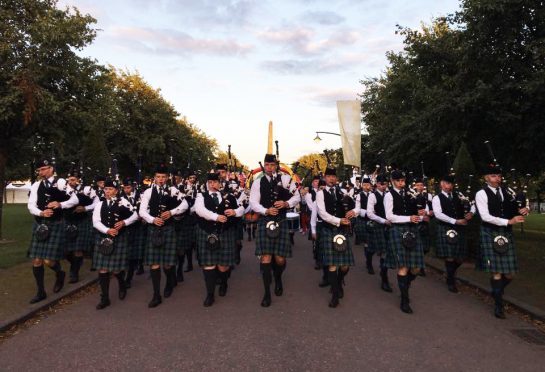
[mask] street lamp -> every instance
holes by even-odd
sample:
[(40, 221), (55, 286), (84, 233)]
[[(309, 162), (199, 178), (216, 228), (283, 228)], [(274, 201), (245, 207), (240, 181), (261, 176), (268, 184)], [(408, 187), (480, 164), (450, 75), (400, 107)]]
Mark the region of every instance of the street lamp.
[(319, 135), (320, 133), (323, 134), (328, 134), (337, 136), (341, 136), (340, 134), (331, 132), (317, 131), (316, 133), (316, 137), (314, 139), (315, 142), (318, 143), (322, 140)]

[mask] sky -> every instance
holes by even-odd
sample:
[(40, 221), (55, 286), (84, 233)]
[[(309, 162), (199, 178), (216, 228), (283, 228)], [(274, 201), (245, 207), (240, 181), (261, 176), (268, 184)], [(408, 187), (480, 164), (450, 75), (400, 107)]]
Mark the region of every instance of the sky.
[(302, 155), (342, 146), (338, 136), (323, 135), (319, 145), (313, 141), (316, 131), (339, 132), (336, 100), (357, 99), (362, 90), (360, 80), (379, 76), (387, 66), (386, 52), (402, 50), (402, 37), (395, 34), (397, 24), (417, 29), (422, 22), (428, 23), (435, 17), (452, 13), (459, 8), (458, 0), (352, 0), (348, 1), (294, 0), (257, 1), (247, 0), (214, 1), (204, 0), (61, 0), (59, 6), (73, 6), (97, 19), (98, 35), (93, 44), (81, 53), (96, 59), (99, 63), (139, 72), (150, 85), (161, 90), (163, 96), (190, 122), (218, 141), (220, 148), (225, 151), (230, 143), (233, 152), (245, 164), (253, 168), (266, 152), (268, 122), (273, 121), (275, 139), (279, 141), (280, 159), (289, 164)]

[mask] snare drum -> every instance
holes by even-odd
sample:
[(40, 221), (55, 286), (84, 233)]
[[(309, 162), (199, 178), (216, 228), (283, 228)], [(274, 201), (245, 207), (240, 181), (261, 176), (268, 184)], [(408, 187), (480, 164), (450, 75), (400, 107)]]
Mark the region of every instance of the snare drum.
[(300, 218), (299, 213), (293, 212), (288, 212), (286, 215), (286, 220), (287, 218), (289, 228), (289, 232), (297, 232), (300, 228)]

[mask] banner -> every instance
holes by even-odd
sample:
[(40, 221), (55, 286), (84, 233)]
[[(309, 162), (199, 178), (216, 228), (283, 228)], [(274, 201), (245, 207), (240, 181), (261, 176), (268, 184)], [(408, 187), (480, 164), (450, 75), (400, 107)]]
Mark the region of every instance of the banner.
[(361, 102), (356, 100), (351, 100), (349, 101), (337, 101), (337, 105), (339, 122), (342, 145), (344, 161), (345, 165), (352, 165), (361, 169)]

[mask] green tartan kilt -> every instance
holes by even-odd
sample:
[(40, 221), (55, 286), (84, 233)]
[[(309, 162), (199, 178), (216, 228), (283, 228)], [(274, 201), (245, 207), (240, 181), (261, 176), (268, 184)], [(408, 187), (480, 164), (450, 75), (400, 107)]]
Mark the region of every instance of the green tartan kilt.
[(320, 236), (319, 240), (320, 244), (320, 251), (323, 265), (332, 266), (354, 266), (355, 264), (351, 245), (351, 239), (347, 236), (347, 249), (343, 252), (337, 252), (333, 247), (333, 237), (340, 233), (338, 229), (334, 229), (325, 225), (320, 228)]
[(112, 255), (106, 256), (99, 252), (98, 246), (102, 238), (107, 237), (107, 235), (100, 233), (96, 235), (95, 246), (93, 258), (94, 267), (98, 270), (118, 271), (127, 270), (128, 266), (129, 238), (128, 231), (124, 231), (117, 236), (113, 238), (114, 244), (114, 249)]
[(175, 223), (177, 252), (181, 255), (185, 254), (185, 252), (193, 249), (195, 245), (197, 237), (196, 236), (197, 225), (192, 223), (190, 224), (186, 223), (182, 221), (176, 221)]
[(274, 255), (287, 258), (292, 257), (292, 249), (289, 234), (289, 225), (287, 220), (284, 220), (279, 223), (280, 227), (280, 233), (277, 239), (271, 239), (266, 236), (266, 223), (271, 220), (271, 218), (265, 217), (261, 217), (257, 223), (256, 238), (256, 245), (255, 254), (256, 256), (269, 255)]
[[(385, 260), (385, 265), (389, 268), (394, 269), (402, 267), (413, 268), (424, 268), (424, 255), (421, 237), (417, 226), (413, 224), (402, 225), (392, 224), (388, 232), (388, 248)], [(416, 237), (416, 245), (411, 251), (405, 248), (402, 243), (402, 234), (406, 231), (411, 231)]]
[(28, 254), (28, 258), (35, 258), (51, 260), (61, 260), (64, 256), (65, 225), (64, 220), (48, 221), (45, 217), (43, 223), (47, 225), (49, 229), (49, 236), (47, 240), (41, 242), (37, 240), (35, 234), (36, 230), (39, 225), (36, 221), (33, 222), (32, 231), (32, 236)]
[(128, 260), (143, 260), (144, 256), (145, 248), (147, 244), (147, 224), (139, 220), (127, 227), (129, 236), (129, 243)]
[[(514, 273), (518, 272), (518, 263), (515, 249), (513, 233), (504, 227), (493, 228), (481, 225), (480, 230), (480, 266), (476, 269), (487, 272), (508, 274), (506, 273)], [(501, 255), (495, 252), (493, 248), (494, 244), (494, 238), (499, 235), (504, 235), (509, 241), (509, 246), (508, 250), (505, 254)]]
[(235, 265), (235, 248), (236, 242), (237, 226), (232, 227), (227, 229), (219, 235), (220, 241), (220, 248), (216, 250), (212, 251), (207, 247), (207, 238), (209, 233), (199, 227), (196, 227), (197, 247), (199, 258), (199, 264), (202, 266), (212, 266), (216, 265), (227, 266)]
[(370, 221), (371, 223), (367, 225), (368, 239), (368, 245), (365, 252), (379, 254), (383, 254), (387, 252), (388, 243), (387, 240), (388, 234), (385, 230), (385, 225), (379, 223), (375, 221)]
[[(418, 225), (419, 227), (419, 231), (422, 242), (423, 250), (424, 254), (426, 254), (430, 251), (431, 243), (430, 228), (431, 230), (429, 223), (425, 223), (425, 222)], [(426, 225), (426, 228), (420, 229), (423, 225)]]
[(145, 263), (148, 265), (172, 266), (177, 264), (176, 232), (173, 223), (161, 227), (163, 230), (165, 241), (163, 245), (159, 247), (153, 247), (152, 240), (153, 233), (158, 227), (152, 224), (148, 224), (147, 235), (147, 241), (145, 255)]
[[(468, 253), (467, 238), (465, 228), (457, 226), (451, 225), (449, 226), (437, 223), (436, 226), (436, 256), (442, 258), (453, 258), (459, 260), (463, 260), (467, 257)], [(456, 230), (458, 233), (458, 242), (455, 244), (450, 244), (447, 239), (447, 231), (452, 229)]]
[(242, 218), (238, 218), (236, 224), (236, 239), (237, 241), (241, 241), (244, 240), (244, 223)]
[(94, 238), (91, 213), (84, 218), (68, 222), (65, 219), (65, 226), (69, 223), (77, 226), (77, 235), (75, 239), (71, 241), (65, 233), (65, 252), (85, 251), (83, 252), (89, 251), (91, 247), (94, 243)]
[(363, 218), (359, 217), (355, 221), (353, 230), (356, 238), (355, 242), (367, 243), (368, 241), (367, 221)]

